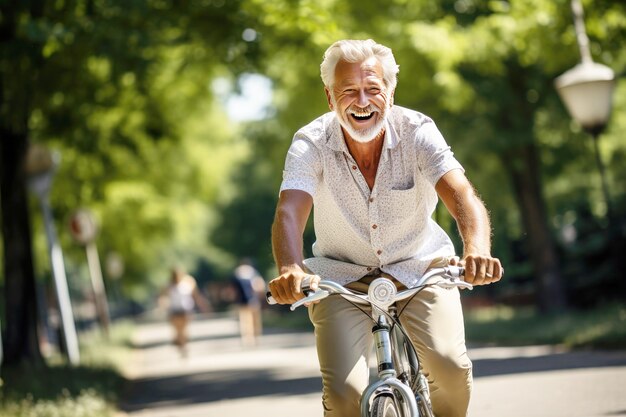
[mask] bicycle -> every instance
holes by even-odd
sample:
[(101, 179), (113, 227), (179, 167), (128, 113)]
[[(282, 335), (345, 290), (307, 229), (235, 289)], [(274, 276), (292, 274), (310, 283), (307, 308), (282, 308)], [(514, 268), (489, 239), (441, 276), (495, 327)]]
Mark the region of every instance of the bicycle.
[[(306, 296), (290, 306), (291, 311), (305, 304), (320, 300), (337, 293), (352, 302), (371, 306), (371, 319), (376, 323), (372, 329), (378, 368), (378, 379), (367, 386), (361, 397), (361, 417), (434, 417), (430, 400), (428, 383), (422, 372), (416, 351), (400, 323), (396, 302), (410, 298), (428, 286), (437, 285), (446, 288), (463, 288), (472, 289), (472, 285), (462, 280), (464, 269), (455, 265), (430, 269), (413, 288), (398, 292), (394, 283), (388, 278), (381, 277), (371, 281), (367, 294), (353, 291), (332, 281), (323, 280), (319, 282), (317, 290), (311, 291), (307, 282), (301, 287)], [(274, 303), (269, 292), (268, 303)], [(435, 282), (429, 282), (437, 277), (442, 278)]]

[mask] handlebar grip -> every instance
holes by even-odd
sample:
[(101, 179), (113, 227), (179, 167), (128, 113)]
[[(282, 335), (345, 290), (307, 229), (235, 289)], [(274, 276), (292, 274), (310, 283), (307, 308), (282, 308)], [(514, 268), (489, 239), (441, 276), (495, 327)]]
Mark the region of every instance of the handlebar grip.
[(311, 288), (311, 275), (307, 275), (302, 279), (301, 284), (301, 289), (302, 293), (306, 296), (307, 296), (314, 291)]
[[(270, 291), (267, 291), (265, 296), (266, 300), (266, 302), (270, 305), (274, 305), (278, 304), (277, 302), (272, 295)], [(305, 296), (307, 296), (313, 292), (311, 289), (306, 289), (308, 290), (303, 289), (303, 292)]]
[(276, 305), (277, 303), (275, 299), (273, 297), (270, 291), (266, 292), (266, 300), (268, 304), (272, 305)]
[[(302, 279), (301, 284), (301, 290), (305, 297), (310, 295), (310, 294), (314, 292), (314, 291), (311, 287), (311, 275), (307, 275)], [(274, 298), (273, 297), (270, 291), (266, 291), (266, 299), (267, 303), (271, 305), (275, 305), (278, 304)]]

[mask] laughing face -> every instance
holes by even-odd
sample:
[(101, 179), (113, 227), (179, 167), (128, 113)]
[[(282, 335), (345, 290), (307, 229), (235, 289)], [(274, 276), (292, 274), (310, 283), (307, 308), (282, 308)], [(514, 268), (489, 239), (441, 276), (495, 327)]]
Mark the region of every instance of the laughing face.
[(335, 111), (345, 134), (359, 142), (368, 142), (376, 138), (383, 128), (387, 113), (391, 105), (393, 92), (389, 94), (383, 80), (383, 68), (377, 58), (371, 57), (362, 62), (352, 63), (340, 60), (335, 67), (335, 81), (332, 91), (325, 89), (331, 110)]

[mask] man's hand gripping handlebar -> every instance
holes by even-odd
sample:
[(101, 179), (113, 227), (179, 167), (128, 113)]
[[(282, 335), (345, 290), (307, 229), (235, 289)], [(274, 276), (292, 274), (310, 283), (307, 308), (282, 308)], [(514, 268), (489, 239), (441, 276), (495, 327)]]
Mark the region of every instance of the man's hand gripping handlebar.
[[(399, 301), (410, 297), (426, 286), (431, 285), (436, 285), (445, 288), (454, 288), (471, 289), (474, 287), (462, 279), (464, 272), (464, 267), (449, 265), (444, 267), (430, 269), (412, 288), (398, 292), (395, 297), (394, 301)], [(302, 305), (321, 300), (332, 294), (344, 294), (352, 296), (355, 301), (364, 304), (369, 304), (368, 295), (352, 291), (332, 281), (325, 280), (319, 281), (317, 290), (312, 291), (310, 287), (310, 278), (302, 280), (301, 288), (305, 297), (292, 304), (290, 308), (292, 311)], [(277, 303), (272, 296), (271, 292), (267, 292), (266, 297), (268, 303), (273, 305)]]

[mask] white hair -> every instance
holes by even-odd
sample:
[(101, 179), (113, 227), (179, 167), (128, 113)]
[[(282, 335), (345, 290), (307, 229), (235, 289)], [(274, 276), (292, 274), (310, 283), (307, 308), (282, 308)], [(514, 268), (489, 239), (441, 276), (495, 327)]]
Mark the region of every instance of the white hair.
[(332, 89), (334, 84), (335, 68), (338, 62), (342, 60), (351, 63), (359, 63), (371, 57), (377, 57), (383, 68), (383, 78), (385, 85), (389, 91), (394, 91), (397, 83), (397, 74), (399, 71), (399, 66), (397, 65), (391, 49), (372, 40), (341, 40), (336, 42), (329, 47), (324, 54), (324, 58), (320, 66), (322, 81), (327, 88)]

